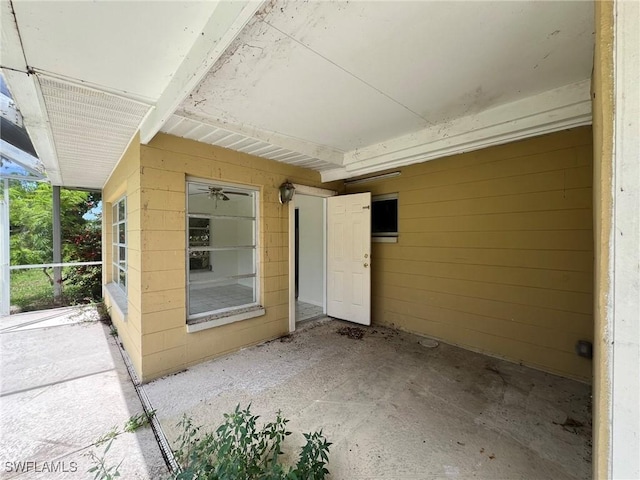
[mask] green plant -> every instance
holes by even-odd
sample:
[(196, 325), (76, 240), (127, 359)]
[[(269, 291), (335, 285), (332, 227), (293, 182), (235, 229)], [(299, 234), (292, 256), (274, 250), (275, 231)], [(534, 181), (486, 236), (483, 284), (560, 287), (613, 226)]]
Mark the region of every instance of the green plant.
[(321, 431), (304, 435), (306, 442), (300, 453), (296, 466), (285, 466), (280, 463), (281, 447), (284, 439), (292, 433), (286, 430), (287, 421), (278, 411), (275, 421), (266, 423), (259, 429), (257, 422), (259, 417), (251, 414), (250, 405), (245, 409), (241, 409), (239, 404), (231, 414), (224, 414), (224, 421), (215, 431), (200, 435), (201, 428), (194, 426), (192, 420), (185, 416), (178, 425), (182, 432), (178, 440), (178, 448), (173, 452), (183, 471), (175, 477), (180, 480), (205, 479), (216, 480), (323, 480), (328, 472), (327, 468), (329, 447), (331, 443), (326, 440)]
[(118, 430), (117, 426), (113, 426), (110, 430), (97, 439), (94, 443), (94, 445), (99, 446), (112, 440), (122, 433)]
[(112, 307), (107, 307), (104, 301), (96, 302), (96, 307), (99, 317), (99, 321), (108, 326), (113, 326), (112, 320), (110, 314), (110, 308)]
[(129, 433), (133, 433), (137, 430), (150, 424), (153, 417), (157, 411), (153, 410), (149, 413), (143, 412), (133, 416), (128, 419), (124, 426), (124, 431)]
[(131, 416), (125, 423), (122, 431), (119, 430), (117, 426), (113, 426), (111, 429), (96, 440), (93, 445), (100, 446), (107, 443), (101, 456), (92, 451), (86, 453), (93, 465), (86, 473), (94, 474), (94, 480), (112, 480), (120, 476), (119, 468), (124, 460), (121, 460), (119, 464), (115, 465), (108, 465), (106, 456), (116, 438), (125, 432), (132, 433), (150, 424), (152, 418), (155, 414), (155, 410), (148, 413), (144, 412)]
[[(86, 472), (89, 473), (94, 474), (94, 480), (112, 480), (120, 476), (119, 469), (122, 463), (122, 461), (117, 465), (108, 466), (106, 462), (106, 455), (117, 435), (117, 434), (110, 438), (101, 456), (96, 455), (93, 451), (88, 452), (87, 456), (89, 457), (91, 462), (94, 465)], [(100, 444), (97, 441), (96, 444)]]

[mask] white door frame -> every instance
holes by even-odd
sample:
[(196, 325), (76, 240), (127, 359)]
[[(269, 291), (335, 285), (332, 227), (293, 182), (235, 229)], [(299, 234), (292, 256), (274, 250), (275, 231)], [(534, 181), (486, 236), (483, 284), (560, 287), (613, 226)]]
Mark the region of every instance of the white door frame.
[[(295, 331), (296, 316), (295, 305), (295, 194), (293, 200), (288, 203), (289, 207), (288, 212), (289, 218), (288, 227), (289, 239), (288, 243), (289, 259), (289, 329), (290, 333)], [(298, 184), (294, 184), (296, 194), (320, 197), (325, 198), (337, 195), (338, 192), (331, 190)], [(325, 279), (323, 289), (323, 310), (326, 310), (326, 200), (323, 210), (324, 210), (323, 247), (325, 254), (324, 263)]]

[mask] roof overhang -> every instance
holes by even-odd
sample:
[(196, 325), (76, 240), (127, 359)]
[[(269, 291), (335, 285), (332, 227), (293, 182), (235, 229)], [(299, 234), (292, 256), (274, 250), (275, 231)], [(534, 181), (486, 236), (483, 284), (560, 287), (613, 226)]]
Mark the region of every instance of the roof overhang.
[(53, 184), (101, 188), (138, 129), (143, 143), (147, 143), (160, 131), (320, 171), (323, 180), (344, 179), (591, 123), (590, 79), (593, 47), (593, 2), (321, 2), (136, 2), (118, 3), (14, 2), (3, 0), (2, 7), (2, 67), (37, 152)]

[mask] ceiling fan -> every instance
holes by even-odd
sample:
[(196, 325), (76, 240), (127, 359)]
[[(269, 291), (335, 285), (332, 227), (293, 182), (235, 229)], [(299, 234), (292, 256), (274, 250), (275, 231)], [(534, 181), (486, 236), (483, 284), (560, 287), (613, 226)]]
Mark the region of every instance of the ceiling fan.
[(210, 187), (204, 187), (198, 188), (199, 192), (195, 195), (206, 194), (209, 199), (214, 199), (216, 208), (218, 200), (229, 201), (230, 199), (229, 195), (250, 196), (250, 193), (231, 191), (233, 190), (229, 190), (225, 191), (222, 187), (208, 186)]

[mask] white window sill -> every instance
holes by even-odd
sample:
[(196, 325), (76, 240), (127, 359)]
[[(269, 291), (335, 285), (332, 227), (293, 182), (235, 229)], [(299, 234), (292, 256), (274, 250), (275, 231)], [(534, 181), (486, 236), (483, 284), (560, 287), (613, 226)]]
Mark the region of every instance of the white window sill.
[(380, 237), (372, 236), (371, 238), (372, 242), (377, 243), (397, 243), (398, 241), (398, 237), (396, 236), (390, 236)]
[(203, 317), (203, 318), (187, 320), (186, 328), (188, 333), (193, 333), (207, 329), (224, 325), (261, 316), (265, 314), (265, 309), (260, 305), (255, 305), (257, 306), (246, 307), (226, 312)]
[(105, 286), (105, 292), (109, 297), (111, 301), (112, 308), (116, 309), (122, 318), (125, 322), (127, 321), (128, 305), (128, 300), (125, 294), (122, 290), (116, 283), (110, 283)]

